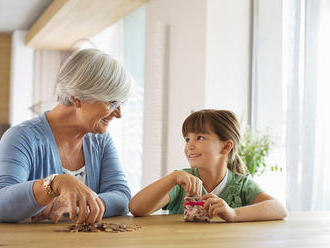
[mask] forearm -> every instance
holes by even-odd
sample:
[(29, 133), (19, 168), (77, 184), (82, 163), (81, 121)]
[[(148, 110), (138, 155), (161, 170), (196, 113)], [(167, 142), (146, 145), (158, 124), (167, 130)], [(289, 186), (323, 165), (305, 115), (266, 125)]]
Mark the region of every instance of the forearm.
[(254, 221), (278, 220), (286, 218), (288, 214), (288, 213), (285, 207), (277, 200), (273, 199), (274, 200), (268, 200), (264, 201), (251, 205), (234, 209), (236, 214), (235, 222)]
[(129, 201), (131, 196), (121, 191), (117, 190), (115, 191), (106, 192), (102, 193), (98, 194), (98, 195), (104, 203), (105, 207), (104, 217), (107, 217), (125, 215), (129, 213), (128, 207)]
[(34, 197), (33, 192), (33, 181), (28, 181), (26, 182), (8, 186), (0, 189), (0, 222), (16, 222), (30, 217), (40, 212), (44, 207), (40, 206)]
[(131, 200), (129, 204), (129, 208), (131, 213), (136, 216), (141, 216), (146, 215), (150, 213), (155, 210), (157, 210), (162, 207), (164, 199), (168, 193), (176, 184), (176, 172), (172, 172), (172, 173), (156, 181), (143, 189), (134, 196)]

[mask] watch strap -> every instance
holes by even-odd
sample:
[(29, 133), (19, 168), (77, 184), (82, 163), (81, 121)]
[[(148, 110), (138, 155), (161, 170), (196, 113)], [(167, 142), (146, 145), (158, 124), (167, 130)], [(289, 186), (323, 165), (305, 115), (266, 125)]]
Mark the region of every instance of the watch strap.
[(44, 189), (51, 198), (53, 198), (57, 196), (57, 195), (53, 189), (52, 187), (52, 183), (54, 179), (58, 174), (52, 174), (48, 176), (43, 180), (43, 187)]

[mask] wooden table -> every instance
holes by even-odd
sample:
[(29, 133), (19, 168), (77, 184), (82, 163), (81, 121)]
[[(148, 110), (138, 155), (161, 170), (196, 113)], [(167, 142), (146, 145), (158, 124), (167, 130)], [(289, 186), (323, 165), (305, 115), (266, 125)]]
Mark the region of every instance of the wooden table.
[(244, 248), (253, 247), (253, 248), (260, 247), (264, 248), (275, 247), (297, 247), (301, 248), (330, 247), (330, 212), (294, 212), (284, 221), (253, 222), (245, 223), (225, 223), (218, 219), (218, 221), (209, 223), (184, 223), (181, 215), (153, 215), (148, 217), (136, 218), (129, 216), (109, 218), (103, 222), (121, 223), (125, 224), (130, 223), (141, 225), (142, 228), (133, 232), (113, 233), (80, 233), (58, 232), (67, 228), (68, 224), (64, 223), (56, 224), (45, 223), (35, 224), (0, 224), (0, 247), (61, 247), (93, 247), (97, 248), (106, 247), (132, 247), (136, 248), (155, 247), (201, 247), (205, 248), (218, 247), (240, 247)]

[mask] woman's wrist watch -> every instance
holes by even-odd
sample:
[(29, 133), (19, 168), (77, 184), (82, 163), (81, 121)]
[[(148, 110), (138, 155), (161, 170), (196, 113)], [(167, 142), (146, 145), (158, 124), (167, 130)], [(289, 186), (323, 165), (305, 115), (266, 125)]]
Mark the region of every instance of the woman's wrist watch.
[(44, 179), (43, 180), (43, 184), (42, 184), (44, 189), (51, 198), (53, 198), (57, 196), (57, 195), (53, 189), (52, 187), (52, 183), (54, 179), (57, 175), (60, 175), (58, 174), (52, 174), (48, 176)]

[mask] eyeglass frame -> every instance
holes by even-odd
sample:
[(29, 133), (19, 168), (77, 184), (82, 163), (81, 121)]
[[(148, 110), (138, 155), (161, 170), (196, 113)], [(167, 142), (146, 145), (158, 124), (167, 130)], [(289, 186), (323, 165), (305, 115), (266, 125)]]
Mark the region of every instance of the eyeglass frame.
[(116, 109), (121, 106), (122, 102), (118, 101), (111, 101), (106, 104), (109, 105), (108, 107), (110, 111), (114, 111)]

